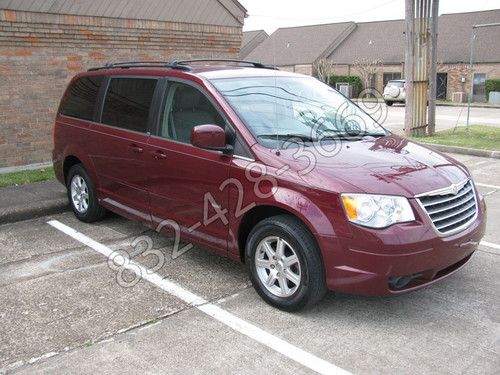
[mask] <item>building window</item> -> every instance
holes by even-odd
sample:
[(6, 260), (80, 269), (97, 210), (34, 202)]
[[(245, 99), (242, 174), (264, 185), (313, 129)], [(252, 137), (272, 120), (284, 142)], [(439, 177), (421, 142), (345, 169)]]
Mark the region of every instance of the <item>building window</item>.
[(397, 80), (401, 79), (401, 72), (384, 72), (383, 75), (383, 82), (384, 88), (389, 80)]
[(486, 74), (484, 73), (474, 73), (473, 78), (473, 95), (472, 99), (475, 101), (482, 102), (486, 100), (485, 85), (486, 78)]
[(368, 82), (369, 86), (368, 88), (375, 88), (376, 86), (376, 73), (370, 73), (368, 78)]
[(447, 96), (447, 78), (448, 74), (447, 73), (439, 72), (441, 73), (437, 73), (436, 79), (437, 77), (436, 94), (436, 99), (445, 100), (446, 100)]

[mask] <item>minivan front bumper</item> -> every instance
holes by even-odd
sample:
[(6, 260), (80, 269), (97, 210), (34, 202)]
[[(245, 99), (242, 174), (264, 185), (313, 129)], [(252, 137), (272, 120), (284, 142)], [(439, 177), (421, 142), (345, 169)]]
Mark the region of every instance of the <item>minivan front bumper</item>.
[(438, 235), (433, 227), (426, 221), (395, 225), (380, 231), (356, 226), (352, 237), (324, 237), (319, 238), (324, 260), (328, 287), (332, 290), (363, 295), (386, 295), (397, 294), (417, 289), (431, 284), (452, 274), (468, 262), (472, 256), (485, 232), (486, 220), (486, 210), (483, 198), (479, 200), (479, 212), (475, 220), (465, 229), (456, 234), (444, 237)]

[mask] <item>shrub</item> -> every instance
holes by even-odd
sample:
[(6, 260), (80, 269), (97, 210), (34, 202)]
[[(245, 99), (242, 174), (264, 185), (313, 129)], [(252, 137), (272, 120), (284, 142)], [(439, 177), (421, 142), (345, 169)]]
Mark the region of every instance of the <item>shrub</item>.
[(485, 86), (486, 96), (487, 100), (489, 98), (489, 94), (491, 91), (495, 91), (500, 92), (500, 79), (490, 79), (485, 81)]
[(331, 87), (336, 88), (336, 83), (348, 83), (353, 87), (352, 91), (352, 95), (353, 97), (357, 97), (361, 91), (362, 89), (362, 81), (360, 77), (359, 76), (337, 75), (330, 75), (329, 78), (329, 83)]

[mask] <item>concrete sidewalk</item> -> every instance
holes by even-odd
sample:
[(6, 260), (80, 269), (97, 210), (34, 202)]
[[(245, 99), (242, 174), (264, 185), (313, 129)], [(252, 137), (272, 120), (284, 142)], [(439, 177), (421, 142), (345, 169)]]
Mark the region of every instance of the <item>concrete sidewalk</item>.
[(62, 212), (69, 209), (65, 187), (56, 180), (48, 181), (24, 185), (10, 187), (0, 188), (0, 225), (7, 223), (25, 220), (43, 216)]

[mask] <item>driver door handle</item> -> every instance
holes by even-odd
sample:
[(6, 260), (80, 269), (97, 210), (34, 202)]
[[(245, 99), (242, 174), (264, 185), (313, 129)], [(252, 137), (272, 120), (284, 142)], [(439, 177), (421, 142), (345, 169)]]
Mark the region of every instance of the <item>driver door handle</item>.
[(157, 151), (151, 151), (151, 155), (154, 156), (152, 157), (158, 160), (163, 160), (167, 158), (167, 156), (164, 152), (160, 150), (155, 150)]
[(137, 153), (141, 153), (143, 152), (143, 148), (134, 143), (128, 146), (132, 151)]

